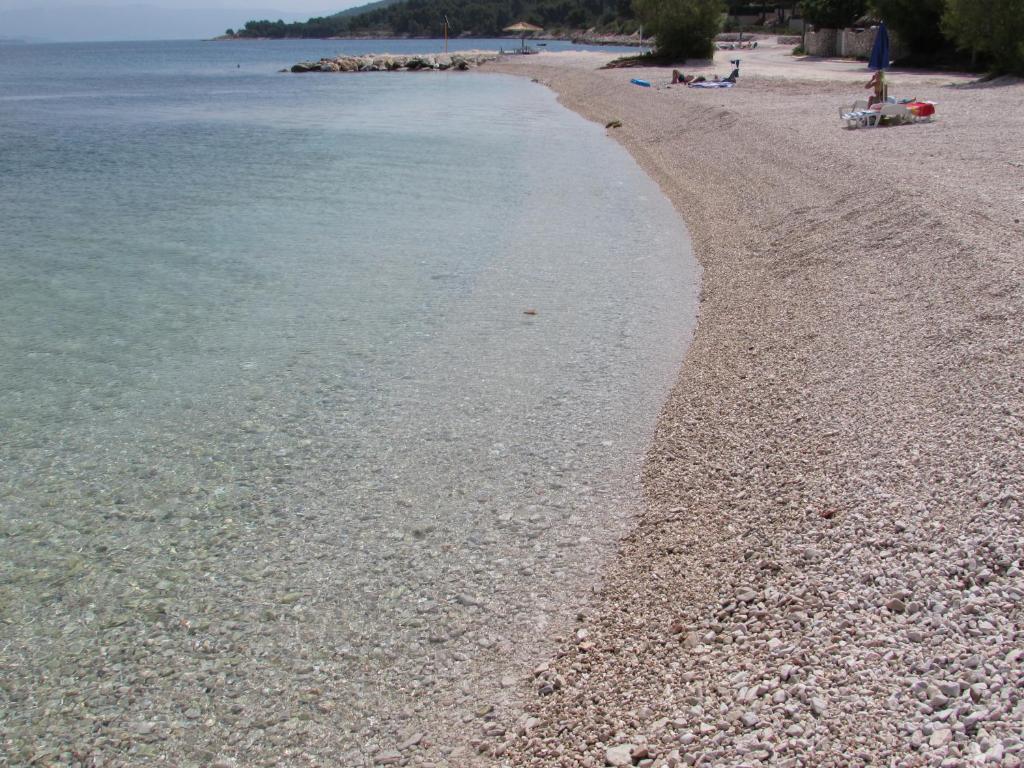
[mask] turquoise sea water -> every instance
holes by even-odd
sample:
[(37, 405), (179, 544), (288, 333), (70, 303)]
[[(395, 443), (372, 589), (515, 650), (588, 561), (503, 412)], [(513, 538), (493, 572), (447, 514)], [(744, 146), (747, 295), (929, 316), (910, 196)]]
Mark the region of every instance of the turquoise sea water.
[(303, 58), (381, 48), (380, 42), (301, 41), (278, 43), (153, 43), (0, 47), (0, 642), (0, 719), (13, 755), (70, 751), (139, 763), (163, 757), (184, 766), (227, 754), (289, 765), (291, 750), (360, 755), (412, 728), (482, 698), (503, 670), (532, 649), (594, 578), (636, 500), (639, 460), (692, 328), (696, 275), (684, 229), (659, 191), (602, 129), (559, 107), (549, 91), (524, 79), (476, 73), (285, 75), (276, 71)]

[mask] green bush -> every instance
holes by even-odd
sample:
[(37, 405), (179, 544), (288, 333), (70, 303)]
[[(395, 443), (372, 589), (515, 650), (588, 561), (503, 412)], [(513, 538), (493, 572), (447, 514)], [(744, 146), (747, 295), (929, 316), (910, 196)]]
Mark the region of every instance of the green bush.
[(633, 4), (638, 18), (643, 24), (646, 31), (657, 38), (657, 52), (660, 57), (677, 61), (693, 58), (712, 58), (714, 51), (713, 37), (721, 30), (725, 9), (723, 0), (634, 0)]
[(800, 5), (804, 19), (809, 23), (817, 27), (828, 28), (843, 28), (850, 25), (867, 11), (867, 0), (802, 0)]
[(1024, 74), (1024, 0), (947, 0), (945, 13), (942, 18), (942, 29), (958, 48), (970, 52), (973, 60), (982, 55), (996, 74)]
[(940, 50), (949, 46), (941, 31), (940, 24), (946, 0), (871, 0), (871, 7), (873, 11), (899, 38), (912, 54), (933, 54)]

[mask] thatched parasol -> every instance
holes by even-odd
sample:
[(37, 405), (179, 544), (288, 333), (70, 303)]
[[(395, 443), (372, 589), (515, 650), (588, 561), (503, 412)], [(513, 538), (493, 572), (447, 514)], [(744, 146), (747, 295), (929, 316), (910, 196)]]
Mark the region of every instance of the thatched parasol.
[(510, 32), (515, 32), (530, 33), (543, 31), (542, 27), (528, 23), (529, 22), (520, 21), (503, 29), (503, 31)]
[(521, 21), (504, 28), (503, 31), (507, 32), (520, 33), (522, 46), (525, 50), (525, 38), (527, 34), (530, 34), (543, 31), (543, 28), (524, 21)]

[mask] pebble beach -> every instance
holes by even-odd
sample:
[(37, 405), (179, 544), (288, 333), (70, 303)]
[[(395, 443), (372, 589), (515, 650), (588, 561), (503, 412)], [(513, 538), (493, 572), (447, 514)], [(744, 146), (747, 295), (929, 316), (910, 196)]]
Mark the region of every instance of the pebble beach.
[(1024, 758), (1024, 536), (1022, 513), (1024, 189), (1023, 83), (1005, 78), (981, 84), (965, 74), (890, 72), (890, 94), (938, 102), (936, 121), (848, 131), (837, 113), (862, 95), (868, 73), (863, 63), (798, 59), (770, 40), (754, 51), (725, 52), (684, 72), (724, 75), (736, 55), (743, 59), (737, 88), (706, 92), (670, 85), (671, 69), (598, 69), (609, 58), (590, 53), (528, 57), (499, 64), (500, 70), (531, 77), (555, 90), (563, 104), (609, 129), (668, 194), (690, 229), (703, 276), (697, 335), (661, 418), (643, 470), (645, 510), (605, 573), (602, 588), (560, 638), (557, 654), (523, 677), (521, 708), (492, 714), (469, 749), (485, 764), (508, 766), (905, 766), (1020, 765)]

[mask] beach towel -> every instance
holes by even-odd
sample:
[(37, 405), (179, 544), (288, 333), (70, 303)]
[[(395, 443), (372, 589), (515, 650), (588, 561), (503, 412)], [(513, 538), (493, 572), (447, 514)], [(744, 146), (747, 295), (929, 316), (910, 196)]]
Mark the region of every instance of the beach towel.
[(688, 87), (695, 88), (731, 88), (736, 84), (729, 81), (705, 81), (701, 82), (690, 83)]

